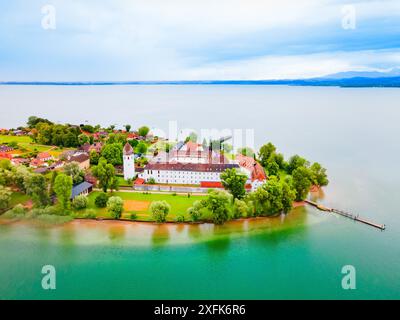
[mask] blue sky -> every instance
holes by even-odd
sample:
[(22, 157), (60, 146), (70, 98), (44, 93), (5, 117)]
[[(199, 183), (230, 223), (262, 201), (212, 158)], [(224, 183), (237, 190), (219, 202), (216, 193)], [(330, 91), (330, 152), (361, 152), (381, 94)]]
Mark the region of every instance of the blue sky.
[[(383, 71), (400, 66), (400, 0), (361, 1), (316, 0), (200, 0), (62, 0), (12, 0), (0, 0), (0, 81), (79, 81), (178, 80), (253, 79), (305, 78), (352, 70), (361, 71)], [(42, 28), (42, 19), (46, 16), (40, 11), (44, 5), (52, 5), (55, 9), (56, 29), (46, 29)], [(351, 12), (355, 12), (355, 28), (343, 28), (343, 23)]]

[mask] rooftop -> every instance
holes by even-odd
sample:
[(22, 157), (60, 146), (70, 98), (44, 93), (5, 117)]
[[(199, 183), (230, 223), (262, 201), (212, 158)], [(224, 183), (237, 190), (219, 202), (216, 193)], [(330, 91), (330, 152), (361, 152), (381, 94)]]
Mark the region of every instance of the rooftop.
[(134, 151), (132, 147), (129, 143), (126, 143), (123, 149), (123, 154), (126, 155), (133, 155)]
[(148, 164), (145, 168), (145, 170), (156, 170), (179, 171), (185, 171), (208, 172), (222, 172), (227, 169), (236, 168), (240, 167), (236, 164), (217, 164), (209, 163), (205, 164), (181, 163), (154, 163)]
[(73, 199), (79, 195), (83, 192), (87, 190), (88, 190), (93, 187), (93, 184), (90, 183), (86, 181), (83, 182), (75, 186), (73, 186), (72, 191), (71, 199)]

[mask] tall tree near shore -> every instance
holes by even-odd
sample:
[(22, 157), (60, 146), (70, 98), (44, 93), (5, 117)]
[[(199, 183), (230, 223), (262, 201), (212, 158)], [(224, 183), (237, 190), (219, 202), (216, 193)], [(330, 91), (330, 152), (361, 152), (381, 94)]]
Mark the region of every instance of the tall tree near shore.
[(228, 169), (221, 173), (221, 182), (225, 189), (229, 191), (233, 195), (234, 199), (242, 199), (246, 193), (245, 189), (245, 185), (247, 180), (247, 176), (238, 172), (237, 171), (236, 169), (232, 168), (233, 169)]
[(126, 131), (129, 133), (131, 129), (131, 125), (130, 124), (126, 124), (125, 127)]
[(46, 178), (42, 175), (36, 174), (32, 174), (27, 176), (24, 182), (25, 189), (27, 194), (31, 196), (34, 203), (37, 207), (44, 207), (50, 204), (50, 198), (48, 194), (48, 188)]
[(315, 164), (314, 162), (310, 168), (312, 179), (312, 183), (316, 185), (321, 187), (323, 186), (327, 186), (329, 182), (328, 177), (327, 179), (326, 169), (322, 167), (319, 163), (316, 162)]
[(0, 185), (0, 210), (4, 210), (8, 208), (11, 200), (11, 193), (10, 189)]
[(54, 189), (55, 193), (56, 193), (59, 204), (62, 208), (66, 210), (70, 209), (70, 201), (72, 193), (72, 191), (73, 181), (71, 177), (66, 175), (67, 174), (60, 174), (55, 178)]
[(310, 171), (308, 168), (301, 166), (294, 170), (292, 174), (293, 180), (293, 186), (296, 191), (296, 199), (297, 201), (301, 201), (305, 200), (310, 190), (312, 183), (312, 176)]
[(298, 155), (293, 155), (289, 160), (287, 170), (289, 174), (292, 174), (294, 170), (300, 167), (304, 167), (307, 168), (309, 167), (309, 163), (306, 159), (301, 157)]
[(92, 174), (99, 180), (99, 184), (102, 189), (106, 193), (108, 189), (111, 185), (113, 183), (113, 179), (115, 179), (115, 169), (113, 165), (107, 162), (108, 161), (104, 158), (100, 158), (99, 162), (97, 166), (92, 167)]
[(229, 220), (230, 206), (232, 202), (232, 195), (222, 190), (210, 190), (206, 202), (208, 208), (212, 214), (214, 224), (222, 224)]

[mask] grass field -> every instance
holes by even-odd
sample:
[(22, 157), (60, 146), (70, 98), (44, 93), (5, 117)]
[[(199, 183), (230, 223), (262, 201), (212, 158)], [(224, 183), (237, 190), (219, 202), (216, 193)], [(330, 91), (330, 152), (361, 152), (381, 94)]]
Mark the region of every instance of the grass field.
[(121, 187), (132, 187), (132, 183), (129, 184), (124, 178), (125, 177), (119, 176), (117, 176), (117, 179), (119, 183), (120, 188)]
[[(188, 208), (192, 206), (194, 201), (204, 199), (204, 196), (192, 196), (190, 197), (181, 195), (163, 194), (148, 194), (129, 192), (115, 192), (111, 195), (121, 197), (125, 203), (124, 205), (125, 209), (122, 218), (129, 219), (132, 213), (136, 214), (138, 221), (152, 221), (149, 209), (151, 202), (165, 200), (170, 204), (171, 210), (167, 218), (167, 221), (175, 221), (179, 215), (184, 215), (187, 222), (191, 219), (186, 212)], [(88, 196), (89, 203), (88, 208), (80, 212), (79, 216), (83, 216), (88, 213), (95, 213), (96, 217), (103, 218), (111, 218), (106, 208), (97, 208), (94, 203), (95, 199), (99, 194), (101, 192), (93, 192)]]
[(0, 145), (6, 143), (15, 142), (19, 145), (19, 150), (14, 151), (11, 153), (18, 154), (23, 154), (33, 152), (49, 152), (52, 156), (57, 157), (63, 152), (67, 150), (72, 150), (65, 148), (60, 148), (52, 146), (42, 145), (34, 143), (29, 136), (16, 136), (0, 135)]

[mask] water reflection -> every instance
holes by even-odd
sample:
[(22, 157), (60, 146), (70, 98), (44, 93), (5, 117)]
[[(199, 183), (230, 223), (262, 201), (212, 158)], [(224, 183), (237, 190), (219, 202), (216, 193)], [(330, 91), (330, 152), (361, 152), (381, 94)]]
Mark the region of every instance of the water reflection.
[(109, 239), (113, 242), (121, 242), (124, 240), (126, 232), (126, 229), (124, 225), (122, 224), (118, 225), (114, 225), (108, 228), (108, 235)]
[(170, 238), (170, 230), (169, 232), (170, 226), (163, 224), (165, 225), (158, 225), (153, 229), (152, 238), (152, 244), (156, 246), (161, 246), (167, 244)]

